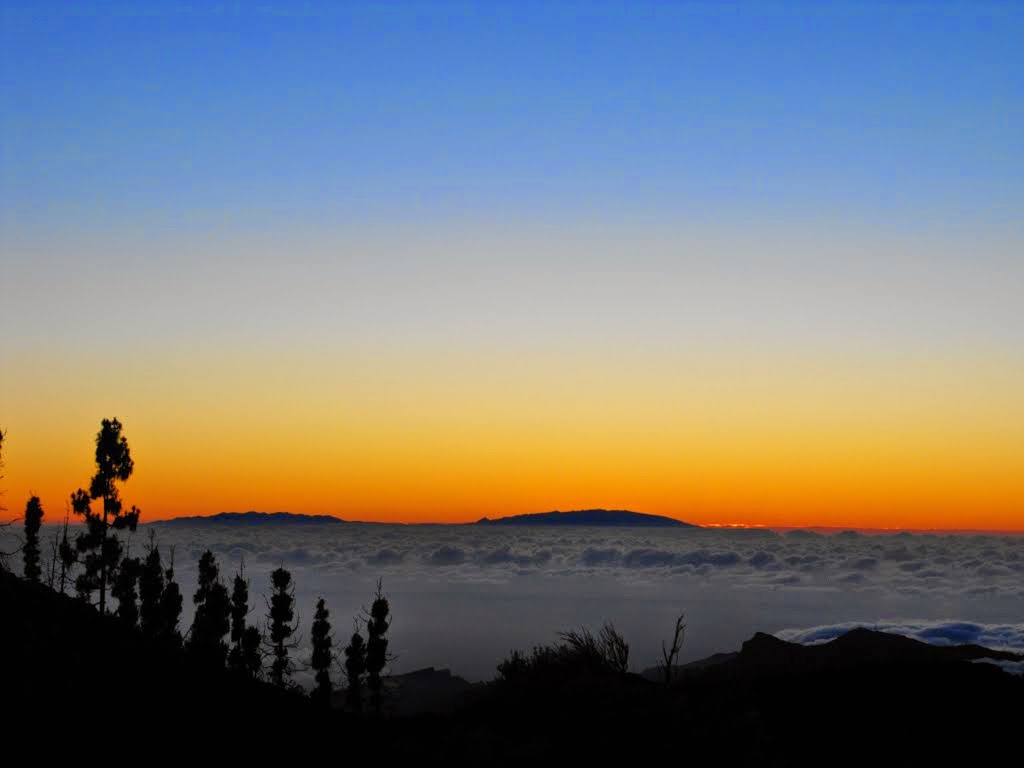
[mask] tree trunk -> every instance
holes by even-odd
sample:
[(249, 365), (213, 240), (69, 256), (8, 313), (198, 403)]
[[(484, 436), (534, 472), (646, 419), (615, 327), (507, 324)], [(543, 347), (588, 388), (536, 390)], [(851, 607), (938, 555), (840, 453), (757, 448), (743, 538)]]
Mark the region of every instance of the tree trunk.
[(105, 615), (106, 572), (105, 544), (107, 536), (107, 495), (103, 495), (103, 530), (100, 549), (101, 570), (100, 577), (100, 596), (99, 611), (101, 615)]

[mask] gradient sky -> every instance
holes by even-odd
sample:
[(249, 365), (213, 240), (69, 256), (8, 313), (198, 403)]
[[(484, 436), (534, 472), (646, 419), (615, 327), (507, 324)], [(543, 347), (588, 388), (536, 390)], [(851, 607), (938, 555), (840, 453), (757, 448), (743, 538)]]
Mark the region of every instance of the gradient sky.
[(120, 417), (137, 463), (123, 496), (149, 519), (254, 508), (400, 521), (457, 520), (560, 508), (623, 507), (705, 523), (1024, 529), (1024, 6), (1018, 3), (263, 3), (257, 4), (51, 3), (2, 2), (0, 25), (0, 425), (7, 429), (5, 504), (15, 511), (36, 491), (52, 516), (91, 474), (93, 440), (102, 417)]

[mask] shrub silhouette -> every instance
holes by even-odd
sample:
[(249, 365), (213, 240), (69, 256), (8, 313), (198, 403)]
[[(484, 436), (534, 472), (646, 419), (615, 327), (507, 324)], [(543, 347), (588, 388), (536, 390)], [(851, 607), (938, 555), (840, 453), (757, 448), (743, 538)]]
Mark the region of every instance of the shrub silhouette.
[(605, 623), (596, 636), (587, 628), (559, 633), (560, 643), (547, 646), (536, 646), (529, 655), (514, 649), (497, 668), (499, 680), (508, 682), (526, 680), (555, 681), (587, 674), (591, 675), (624, 674), (628, 671), (629, 645), (611, 623)]
[(25, 542), (23, 546), (24, 577), (30, 581), (39, 582), (41, 576), (39, 534), (44, 512), (38, 496), (33, 496), (27, 501), (24, 519)]
[(629, 646), (621, 634), (616, 631), (613, 624), (609, 622), (603, 625), (598, 635), (594, 637), (588, 629), (584, 628), (578, 631), (572, 631), (562, 634), (563, 639), (575, 655), (585, 658), (597, 668), (621, 674), (628, 672)]
[[(75, 580), (79, 595), (90, 600), (92, 592), (99, 590), (99, 609), (101, 614), (106, 612), (106, 596), (109, 580), (121, 559), (121, 543), (114, 532), (124, 529), (135, 530), (141, 512), (134, 506), (125, 513), (116, 483), (128, 481), (134, 466), (126, 438), (122, 434), (122, 424), (116, 419), (102, 419), (101, 428), (96, 437), (95, 459), (97, 470), (91, 481), (89, 490), (79, 489), (70, 497), (75, 514), (85, 516), (87, 531), (79, 535), (76, 542), (77, 550), (84, 555), (84, 572)], [(102, 515), (92, 511), (90, 501), (102, 499)]]
[(268, 625), (270, 649), (274, 657), (271, 667), (270, 678), (271, 682), (279, 687), (285, 687), (291, 678), (292, 666), (289, 657), (289, 650), (296, 647), (297, 642), (291, 639), (296, 629), (294, 609), (294, 587), (290, 573), (281, 566), (271, 573), (273, 591), (269, 603)]
[(196, 609), (188, 645), (193, 655), (203, 663), (218, 667), (224, 667), (229, 649), (223, 639), (230, 629), (230, 601), (226, 587), (220, 580), (218, 567), (214, 555), (209, 549), (202, 554), (199, 562), (198, 587), (193, 598)]
[(320, 597), (317, 603), (311, 632), (313, 647), (311, 664), (316, 673), (315, 677), (316, 687), (312, 693), (312, 697), (322, 705), (326, 707), (330, 705), (332, 686), (329, 673), (329, 669), (333, 661), (331, 626), (329, 622), (329, 612), (326, 608), (324, 599)]

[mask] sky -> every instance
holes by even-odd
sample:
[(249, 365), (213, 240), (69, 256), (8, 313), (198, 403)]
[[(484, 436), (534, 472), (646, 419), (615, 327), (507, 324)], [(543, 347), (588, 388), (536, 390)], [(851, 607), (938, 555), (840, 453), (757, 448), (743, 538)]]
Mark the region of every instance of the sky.
[(93, 472), (93, 440), (103, 418), (120, 418), (137, 466), (122, 495), (149, 519), (247, 509), (326, 513), (362, 520), (450, 522), (551, 509), (627, 508), (705, 523), (1024, 530), (1024, 175), (1024, 8), (1015, 3), (225, 3), (221, 4), (0, 2), (0, 427), (7, 430), (3, 503), (14, 511), (36, 492), (52, 517)]

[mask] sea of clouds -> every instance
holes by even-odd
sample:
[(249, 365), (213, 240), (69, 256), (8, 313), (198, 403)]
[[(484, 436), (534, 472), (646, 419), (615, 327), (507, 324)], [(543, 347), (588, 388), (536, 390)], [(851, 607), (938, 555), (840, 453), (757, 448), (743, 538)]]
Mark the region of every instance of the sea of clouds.
[(151, 527), (165, 556), (174, 548), (175, 568), (186, 598), (183, 627), (191, 623), (197, 560), (207, 547), (215, 553), (227, 580), (244, 563), (253, 596), (253, 619), (263, 622), (270, 571), (283, 564), (294, 576), (302, 629), (302, 656), (308, 656), (309, 625), (317, 597), (325, 597), (339, 643), (345, 641), (381, 579), (392, 608), (392, 671), (403, 672), (427, 666), (446, 667), (471, 680), (490, 679), (509, 650), (555, 641), (558, 631), (612, 621), (630, 642), (633, 668), (653, 666), (678, 614), (685, 611), (688, 628), (681, 661), (695, 660), (720, 651), (735, 650), (757, 630), (800, 642), (823, 642), (854, 626), (878, 627), (932, 642), (971, 642), (1024, 651), (1024, 537), (912, 535), (870, 536), (849, 532), (826, 536), (803, 531), (780, 534), (765, 530), (505, 527), (360, 524), (263, 526), (155, 524), (139, 528), (130, 543), (132, 554), (142, 554)]

